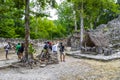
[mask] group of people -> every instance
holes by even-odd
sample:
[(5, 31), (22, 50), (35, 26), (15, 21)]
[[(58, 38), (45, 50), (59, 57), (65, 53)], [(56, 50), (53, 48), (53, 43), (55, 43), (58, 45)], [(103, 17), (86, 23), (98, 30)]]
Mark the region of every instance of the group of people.
[[(48, 41), (49, 42), (45, 42), (45, 46), (44, 44), (42, 52), (46, 53), (45, 54), (46, 57), (48, 55), (49, 58), (49, 53), (52, 52), (54, 54), (58, 54), (58, 50), (60, 54), (60, 61), (63, 62), (61, 61), (65, 62), (65, 53), (64, 52), (65, 48), (63, 43), (61, 42), (54, 43), (56, 42), (54, 42), (52, 43)], [(24, 48), (24, 43), (18, 43), (15, 47), (16, 53), (17, 55), (19, 60), (21, 60), (23, 56)], [(6, 54), (5, 56), (7, 60), (8, 58), (8, 52), (11, 48), (10, 42), (8, 42), (8, 44), (4, 47)], [(59, 51), (58, 49), (59, 47)]]
[[(47, 43), (46, 41), (42, 51), (43, 52), (47, 55), (49, 55), (50, 52), (52, 52), (52, 54), (56, 54), (54, 55), (58, 54), (58, 50), (59, 51), (60, 55), (60, 60), (61, 62), (65, 62), (65, 51), (64, 53), (65, 47), (62, 42), (58, 42), (56, 43), (54, 42), (52, 43), (48, 41)], [(60, 49), (58, 49), (58, 48), (59, 48)]]
[[(19, 60), (21, 60), (23, 56), (24, 48), (24, 43), (18, 43), (15, 47), (16, 53), (17, 55)], [(13, 48), (11, 46), (9, 41), (8, 44), (4, 47), (5, 51), (6, 55), (5, 53), (6, 60), (10, 59), (8, 57), (9, 50)]]

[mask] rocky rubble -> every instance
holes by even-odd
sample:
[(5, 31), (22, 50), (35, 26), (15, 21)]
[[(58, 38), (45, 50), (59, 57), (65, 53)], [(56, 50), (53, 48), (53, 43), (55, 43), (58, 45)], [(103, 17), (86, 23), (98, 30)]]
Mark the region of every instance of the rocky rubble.
[[(45, 54), (43, 53), (38, 54), (36, 57), (40, 60), (42, 61), (40, 62), (42, 62), (47, 65), (48, 64), (58, 64), (59, 63), (58, 58), (58, 54), (54, 53), (53, 54), (50, 50), (49, 53), (49, 54), (45, 56)], [(47, 56), (48, 56), (48, 57), (47, 58)], [(44, 62), (45, 62), (46, 63), (44, 63)]]
[(75, 32), (70, 38), (69, 40), (71, 43), (71, 50), (80, 50), (80, 49), (85, 53), (92, 52), (96, 52), (96, 54), (104, 54), (105, 56), (113, 54), (119, 51), (120, 43), (120, 34), (119, 36), (120, 32), (120, 15), (119, 17), (111, 21), (110, 21), (106, 24), (102, 24), (98, 26), (95, 30), (91, 30), (84, 32), (84, 37), (85, 35), (82, 45), (84, 46), (82, 47), (78, 46), (80, 45), (80, 37), (79, 33), (80, 34), (79, 32)]

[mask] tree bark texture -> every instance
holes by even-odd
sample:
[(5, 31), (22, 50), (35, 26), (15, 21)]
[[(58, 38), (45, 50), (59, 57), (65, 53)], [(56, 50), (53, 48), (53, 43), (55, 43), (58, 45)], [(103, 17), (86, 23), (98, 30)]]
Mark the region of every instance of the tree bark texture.
[(25, 0), (25, 56), (27, 60), (28, 58), (28, 52), (29, 40), (30, 33), (29, 24), (29, 0)]

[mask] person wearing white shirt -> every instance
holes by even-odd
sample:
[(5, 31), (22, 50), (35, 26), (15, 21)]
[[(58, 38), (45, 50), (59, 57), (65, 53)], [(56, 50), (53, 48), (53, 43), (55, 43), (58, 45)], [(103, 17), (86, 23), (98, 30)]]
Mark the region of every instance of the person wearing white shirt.
[(8, 52), (11, 47), (10, 42), (8, 42), (8, 43), (4, 48), (6, 53), (5, 56), (8, 61)]
[(53, 53), (57, 53), (58, 49), (58, 47), (59, 43), (55, 44), (53, 42), (52, 51)]
[(58, 53), (57, 55), (58, 47), (59, 43), (55, 44), (53, 42), (52, 49), (52, 53), (54, 54), (51, 54), (55, 57), (53, 57), (54, 59), (54, 63), (58, 63), (57, 64), (59, 63), (58, 58)]

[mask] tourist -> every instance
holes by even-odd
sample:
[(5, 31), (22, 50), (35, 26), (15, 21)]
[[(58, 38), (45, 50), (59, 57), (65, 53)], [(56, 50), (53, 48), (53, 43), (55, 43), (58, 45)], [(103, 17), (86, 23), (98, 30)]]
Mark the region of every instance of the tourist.
[(18, 50), (19, 54), (19, 58), (22, 59), (23, 57), (24, 47), (24, 43), (21, 43), (21, 46)]
[(33, 55), (36, 51), (34, 47), (33, 48), (33, 43), (30, 43), (29, 46), (29, 50), (30, 58), (33, 59), (34, 59), (34, 56)]
[(48, 49), (49, 47), (47, 42), (45, 42), (45, 44), (43, 48), (43, 51), (46, 55), (48, 53)]
[(53, 43), (52, 48), (52, 52), (56, 59), (56, 63), (58, 63), (58, 53), (57, 55), (58, 47), (59, 43), (55, 43), (57, 44)]
[(21, 60), (20, 54), (20, 50), (21, 46), (19, 42), (16, 47), (16, 52), (19, 60), (20, 59)]
[(52, 48), (52, 52), (57, 54), (58, 48), (59, 43), (53, 43)]
[(4, 48), (6, 53), (5, 58), (6, 56), (6, 60), (8, 60), (8, 53), (11, 48), (10, 42), (8, 42), (8, 43)]
[(64, 47), (63, 43), (61, 42), (59, 46), (60, 50), (59, 49), (60, 53), (60, 57), (61, 63), (62, 61), (65, 62), (65, 58)]
[(49, 50), (53, 51), (52, 50), (52, 44), (49, 40), (48, 44)]

